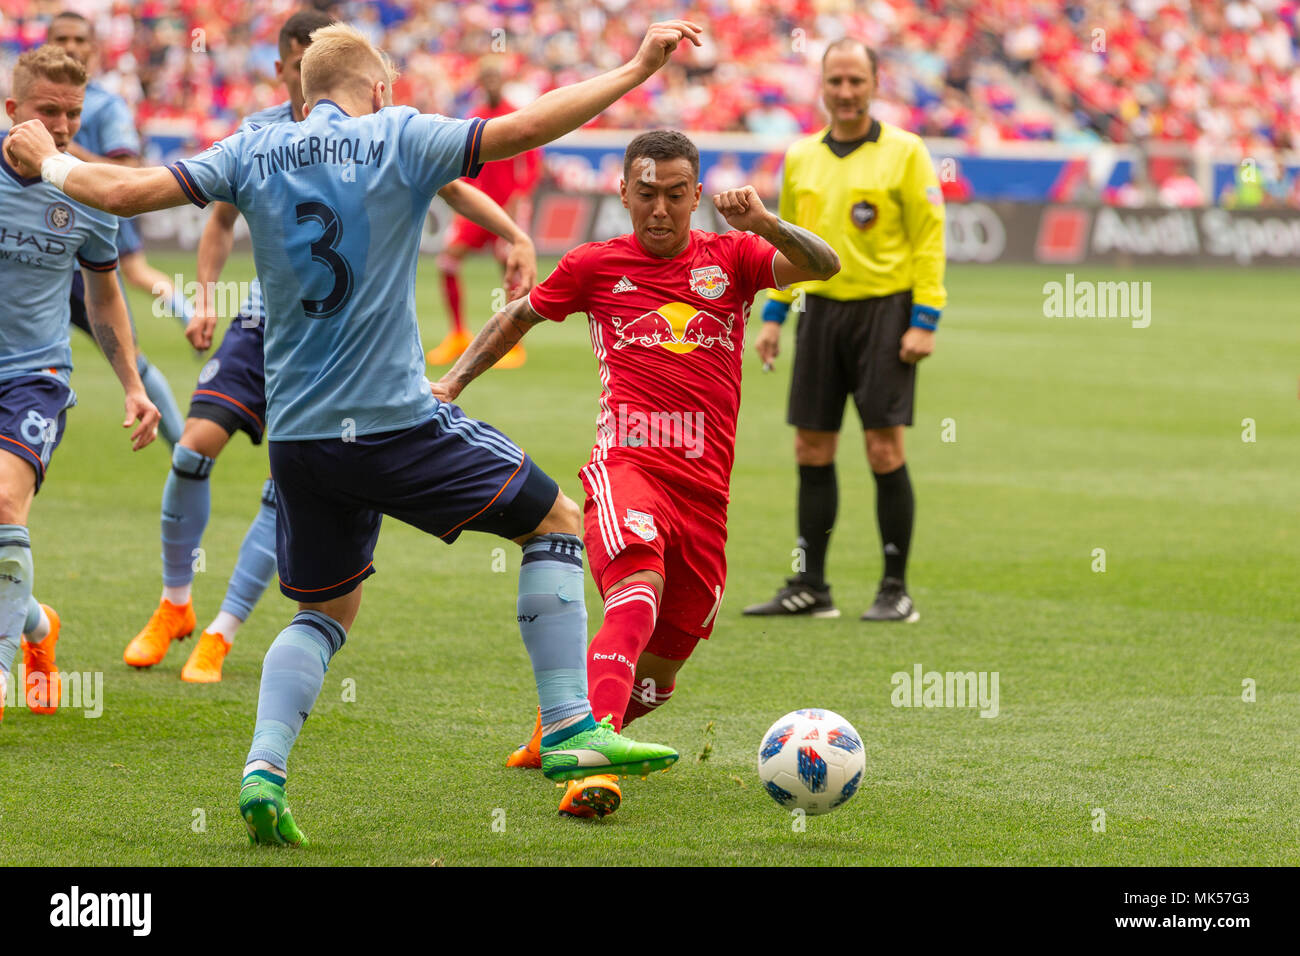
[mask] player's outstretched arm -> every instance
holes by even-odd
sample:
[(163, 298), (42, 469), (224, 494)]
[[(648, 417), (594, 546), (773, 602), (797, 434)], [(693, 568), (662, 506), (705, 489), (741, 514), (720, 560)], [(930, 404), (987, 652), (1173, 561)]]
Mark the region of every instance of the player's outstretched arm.
[(185, 204), (188, 200), (172, 173), (164, 167), (134, 168), (111, 164), (85, 163), (58, 150), (48, 131), (38, 118), (14, 125), (5, 141), (8, 158), (19, 172), (28, 176), (38, 175), (77, 201), (119, 216), (130, 217), (141, 213)]
[(527, 297), (521, 297), (509, 303), (491, 318), (451, 369), (432, 387), (433, 393), (440, 401), (455, 401), (465, 386), (493, 365), (519, 342), (529, 329), (545, 320), (532, 309)]
[(664, 66), (683, 38), (700, 47), (701, 27), (687, 20), (672, 20), (651, 25), (637, 53), (632, 60), (622, 66), (593, 78), (548, 92), (527, 106), (508, 115), (488, 120), (484, 127), (479, 156), (484, 161), (504, 159), (551, 142), (591, 120), (628, 92), (645, 81)]
[(733, 228), (750, 231), (771, 243), (778, 251), (774, 264), (775, 280), (783, 287), (797, 282), (828, 279), (840, 271), (840, 261), (834, 249), (817, 235), (783, 220), (768, 211), (751, 185), (716, 194), (713, 199), (716, 208)]
[(101, 272), (83, 270), (87, 316), (95, 338), (122, 385), (125, 395), (124, 405), (126, 414), (123, 427), (138, 423), (131, 436), (133, 450), (138, 450), (149, 444), (156, 436), (160, 413), (148, 398), (137, 370), (136, 353), (130, 321), (117, 279), (116, 270)]
[(235, 225), (239, 215), (238, 208), (229, 203), (215, 201), (211, 203), (212, 211), (201, 235), (197, 252), (196, 276), (198, 287), (194, 304), (194, 313), (185, 330), (186, 338), (195, 349), (202, 351), (211, 347), (218, 316), (213, 312), (206, 293), (218, 280), (233, 247)]
[(505, 267), (505, 284), (507, 299), (515, 299), (529, 292), (536, 283), (537, 270), (536, 253), (530, 238), (498, 203), (481, 190), (460, 180), (454, 180), (441, 188), (438, 193), (455, 212), (511, 244)]

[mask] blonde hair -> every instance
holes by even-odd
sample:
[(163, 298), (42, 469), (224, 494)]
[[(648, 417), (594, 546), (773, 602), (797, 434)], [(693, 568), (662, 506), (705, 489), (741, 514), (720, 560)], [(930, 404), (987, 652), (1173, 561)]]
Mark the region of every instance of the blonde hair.
[(311, 103), (331, 92), (344, 91), (358, 95), (367, 95), (376, 80), (385, 82), (390, 90), (398, 74), (386, 54), (374, 46), (362, 32), (348, 24), (334, 23), (311, 32), (309, 45), (301, 60), (301, 83), (305, 100)]
[(85, 68), (59, 45), (47, 44), (24, 53), (16, 61), (13, 74), (12, 95), (14, 99), (21, 102), (29, 95), (32, 85), (39, 79), (45, 79), (55, 83), (67, 84), (82, 87), (86, 84), (87, 76)]

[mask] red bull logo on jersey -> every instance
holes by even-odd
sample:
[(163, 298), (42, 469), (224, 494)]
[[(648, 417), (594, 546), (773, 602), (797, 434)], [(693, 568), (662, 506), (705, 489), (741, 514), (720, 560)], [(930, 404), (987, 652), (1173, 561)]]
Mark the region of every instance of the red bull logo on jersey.
[(682, 302), (673, 302), (629, 320), (616, 316), (612, 317), (612, 325), (619, 338), (613, 347), (617, 350), (633, 345), (648, 347), (658, 345), (678, 354), (685, 354), (701, 347), (712, 348), (715, 344), (729, 351), (736, 349), (731, 337), (735, 314), (729, 312), (725, 319)]
[(626, 528), (648, 543), (653, 541), (658, 535), (653, 515), (628, 508), (626, 512), (624, 524)]
[(693, 292), (705, 298), (712, 300), (721, 297), (725, 292), (729, 283), (729, 279), (725, 272), (718, 266), (710, 266), (692, 270), (690, 274), (690, 286)]

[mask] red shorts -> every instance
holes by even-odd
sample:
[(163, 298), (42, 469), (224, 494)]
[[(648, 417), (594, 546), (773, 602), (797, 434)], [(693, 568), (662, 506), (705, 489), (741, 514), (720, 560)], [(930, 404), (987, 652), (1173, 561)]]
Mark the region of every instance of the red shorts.
[(498, 238), (494, 233), (458, 215), (453, 220), (448, 240), (447, 245), (462, 245), (474, 250), (482, 250), (486, 248), (489, 252), (493, 251), (494, 245)]
[(593, 577), (603, 595), (612, 584), (638, 571), (655, 571), (665, 579), (656, 632), (646, 650), (661, 657), (684, 660), (699, 639), (709, 638), (721, 604), (726, 582), (726, 501), (716, 496), (682, 491), (628, 461), (598, 461), (585, 466), (580, 473), (587, 495), (584, 510), (584, 544)]

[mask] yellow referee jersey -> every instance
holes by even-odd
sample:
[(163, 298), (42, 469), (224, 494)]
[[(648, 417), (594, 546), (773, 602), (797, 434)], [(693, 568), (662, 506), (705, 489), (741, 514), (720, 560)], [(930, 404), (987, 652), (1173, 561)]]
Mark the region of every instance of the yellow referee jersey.
[(938, 180), (925, 145), (918, 135), (874, 120), (864, 140), (844, 156), (835, 154), (846, 146), (830, 140), (828, 127), (791, 145), (785, 155), (779, 210), (781, 218), (816, 233), (835, 249), (841, 261), (841, 271), (829, 280), (801, 283), (782, 294), (769, 290), (769, 296), (788, 302), (794, 289), (841, 301), (883, 296), (911, 289), (914, 303), (942, 310), (946, 303), (944, 284), (944, 204)]

